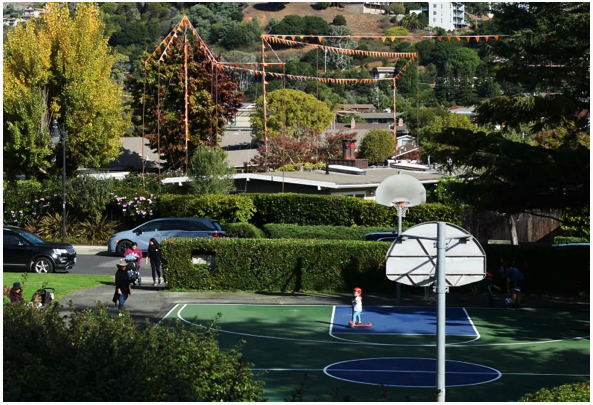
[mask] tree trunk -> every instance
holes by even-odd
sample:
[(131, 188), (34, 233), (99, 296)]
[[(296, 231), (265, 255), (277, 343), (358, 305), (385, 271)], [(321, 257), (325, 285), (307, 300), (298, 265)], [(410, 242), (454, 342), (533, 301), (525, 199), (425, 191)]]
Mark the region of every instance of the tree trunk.
[(509, 228), (511, 239), (511, 245), (515, 245), (515, 246), (519, 245), (516, 225), (518, 218), (518, 214), (508, 214), (505, 216), (507, 216)]

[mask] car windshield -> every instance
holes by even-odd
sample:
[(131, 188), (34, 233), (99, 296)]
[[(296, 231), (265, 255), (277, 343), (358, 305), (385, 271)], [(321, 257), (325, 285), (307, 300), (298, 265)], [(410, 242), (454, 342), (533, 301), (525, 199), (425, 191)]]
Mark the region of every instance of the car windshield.
[(28, 232), (20, 231), (17, 233), (28, 241), (28, 242), (36, 244), (37, 243), (44, 243), (44, 241), (37, 236)]

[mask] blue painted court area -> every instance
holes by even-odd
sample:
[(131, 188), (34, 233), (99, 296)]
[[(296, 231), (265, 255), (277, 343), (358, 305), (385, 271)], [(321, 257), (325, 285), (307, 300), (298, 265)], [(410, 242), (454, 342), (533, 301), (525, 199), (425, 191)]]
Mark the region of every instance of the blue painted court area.
[[(324, 369), (324, 373), (331, 377), (346, 381), (366, 384), (402, 387), (434, 388), (436, 379), (436, 360), (424, 358), (372, 358), (352, 360), (336, 363), (328, 366)], [(501, 373), (495, 369), (477, 364), (447, 360), (445, 366), (445, 383), (447, 387), (454, 387), (483, 384), (496, 380), (501, 377)]]
[[(372, 327), (365, 327), (349, 328), (348, 323), (352, 317), (352, 308), (348, 306), (335, 306), (331, 329), (331, 334), (383, 334), (420, 335), (436, 335), (436, 308), (414, 307), (363, 307), (362, 317), (362, 323), (371, 323)], [(453, 336), (478, 336), (476, 331), (466, 311), (462, 308), (446, 308), (446, 335)]]

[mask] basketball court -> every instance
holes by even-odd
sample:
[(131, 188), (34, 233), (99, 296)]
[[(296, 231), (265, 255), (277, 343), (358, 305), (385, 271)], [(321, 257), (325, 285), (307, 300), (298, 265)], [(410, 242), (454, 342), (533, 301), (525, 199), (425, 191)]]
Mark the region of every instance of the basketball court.
[[(304, 382), (303, 400), (320, 401), (344, 400), (346, 396), (357, 401), (407, 401), (429, 401), (434, 393), (436, 374), (436, 310), (430, 307), (410, 307), (368, 306), (363, 308), (362, 321), (373, 323), (370, 328), (347, 328), (351, 315), (351, 306), (305, 305), (196, 304), (174, 304), (160, 326), (180, 321), (182, 327), (197, 328), (207, 327), (216, 314), (221, 313), (219, 340), (222, 348), (229, 349), (242, 340), (246, 342), (242, 350), (246, 362), (253, 363), (256, 371), (266, 371), (258, 379), (266, 383), (265, 389), (268, 400), (285, 401)], [(566, 312), (541, 309), (527, 309), (517, 310), (449, 307), (446, 312), (446, 381), (448, 401), (516, 401), (526, 393), (567, 383), (589, 380), (589, 311)]]

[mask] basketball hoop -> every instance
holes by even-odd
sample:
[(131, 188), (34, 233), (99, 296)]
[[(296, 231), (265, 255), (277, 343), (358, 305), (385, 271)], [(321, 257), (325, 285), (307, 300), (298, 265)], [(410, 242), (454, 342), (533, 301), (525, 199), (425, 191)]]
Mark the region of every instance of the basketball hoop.
[(394, 203), (394, 204), (398, 212), (398, 216), (400, 213), (401, 210), (401, 216), (404, 217), (405, 217), (409, 209), (409, 201), (402, 201)]

